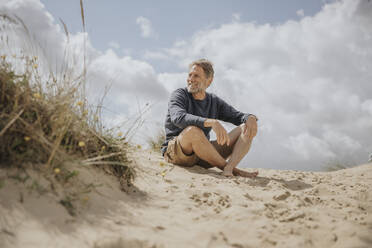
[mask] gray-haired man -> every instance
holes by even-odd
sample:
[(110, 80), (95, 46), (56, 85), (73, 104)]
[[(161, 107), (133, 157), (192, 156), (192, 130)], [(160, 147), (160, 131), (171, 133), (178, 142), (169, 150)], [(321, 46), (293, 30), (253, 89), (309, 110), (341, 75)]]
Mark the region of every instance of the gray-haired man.
[[(252, 141), (257, 132), (257, 119), (255, 115), (239, 112), (220, 98), (213, 94), (205, 92), (213, 80), (214, 71), (212, 63), (204, 59), (191, 62), (187, 82), (187, 87), (175, 90), (171, 95), (168, 106), (168, 112), (166, 118), (165, 125), (166, 139), (162, 148), (162, 153), (167, 162), (183, 166), (192, 166), (197, 164), (207, 168), (215, 167), (220, 168), (225, 176), (235, 176), (253, 177), (257, 176), (258, 172), (251, 173), (235, 168), (238, 164), (249, 151)], [(238, 126), (228, 133), (219, 121), (227, 121)], [(212, 129), (216, 133), (217, 140), (209, 142), (209, 134)]]

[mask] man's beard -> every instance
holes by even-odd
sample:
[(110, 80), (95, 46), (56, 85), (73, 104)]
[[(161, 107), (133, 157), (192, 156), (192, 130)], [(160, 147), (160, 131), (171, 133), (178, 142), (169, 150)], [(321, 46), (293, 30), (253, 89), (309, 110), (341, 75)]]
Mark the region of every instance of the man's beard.
[(195, 87), (192, 87), (192, 85), (187, 85), (187, 89), (189, 93), (197, 93), (203, 91), (203, 89), (200, 85)]

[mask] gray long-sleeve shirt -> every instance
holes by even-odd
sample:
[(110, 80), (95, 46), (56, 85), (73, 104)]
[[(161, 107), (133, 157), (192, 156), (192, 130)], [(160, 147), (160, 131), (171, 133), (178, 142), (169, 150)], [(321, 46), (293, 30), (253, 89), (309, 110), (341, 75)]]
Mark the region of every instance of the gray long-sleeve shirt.
[(206, 93), (206, 97), (202, 100), (195, 100), (192, 95), (192, 94), (187, 91), (187, 88), (180, 88), (172, 92), (168, 105), (168, 111), (165, 122), (165, 127), (166, 139), (162, 146), (162, 154), (165, 153), (169, 140), (177, 136), (188, 126), (196, 126), (202, 129), (209, 140), (211, 128), (204, 127), (204, 123), (207, 118), (216, 119), (231, 123), (235, 125), (239, 125), (245, 122), (250, 114), (246, 114), (238, 111), (220, 98), (211, 93)]

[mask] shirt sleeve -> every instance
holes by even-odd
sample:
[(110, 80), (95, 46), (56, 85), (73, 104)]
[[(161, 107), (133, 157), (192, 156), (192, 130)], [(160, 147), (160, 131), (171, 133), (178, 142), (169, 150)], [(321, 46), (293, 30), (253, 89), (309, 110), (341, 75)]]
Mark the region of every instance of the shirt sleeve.
[(171, 94), (170, 100), (168, 105), (171, 122), (176, 126), (180, 128), (185, 128), (188, 126), (196, 126), (202, 128), (204, 127), (204, 123), (206, 119), (206, 118), (194, 115), (187, 113), (187, 104), (188, 100), (186, 95), (184, 91), (182, 89), (178, 89)]
[(247, 113), (240, 112), (220, 98), (218, 98), (218, 106), (219, 110), (218, 115), (218, 119), (231, 123), (238, 126), (239, 125), (246, 122), (246, 121), (251, 114)]

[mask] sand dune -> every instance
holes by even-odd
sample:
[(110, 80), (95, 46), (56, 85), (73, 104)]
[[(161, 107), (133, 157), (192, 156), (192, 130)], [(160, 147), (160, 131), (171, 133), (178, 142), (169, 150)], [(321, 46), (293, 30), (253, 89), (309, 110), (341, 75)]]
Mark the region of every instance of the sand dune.
[[(79, 167), (79, 177), (65, 187), (77, 192), (77, 197), (73, 202), (76, 216), (71, 216), (59, 202), (61, 189), (41, 194), (33, 191), (29, 195), (27, 186), (12, 179), (6, 180), (0, 191), (0, 247), (238, 247), (372, 247), (372, 164), (366, 164), (354, 168), (330, 172), (310, 172), (258, 169), (260, 177), (253, 179), (236, 177), (232, 179), (222, 177), (219, 171), (214, 169), (206, 170), (200, 167), (184, 168), (165, 163), (159, 154), (146, 151), (131, 151), (132, 162), (135, 166), (137, 174), (134, 186), (124, 188), (126, 192), (121, 191), (116, 178), (95, 168)], [(91, 192), (78, 192), (90, 184), (96, 185)], [(12, 172), (1, 170), (1, 177)], [(44, 187), (48, 188), (48, 182), (43, 183)]]

